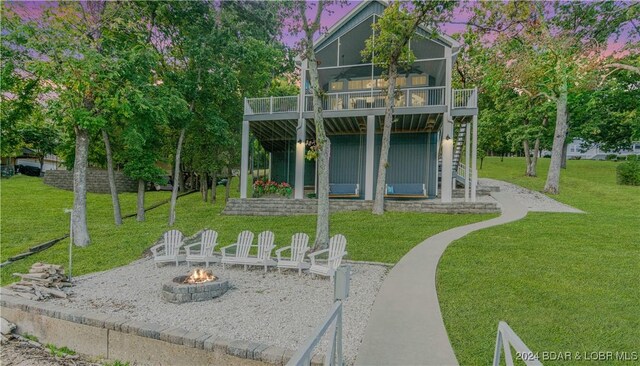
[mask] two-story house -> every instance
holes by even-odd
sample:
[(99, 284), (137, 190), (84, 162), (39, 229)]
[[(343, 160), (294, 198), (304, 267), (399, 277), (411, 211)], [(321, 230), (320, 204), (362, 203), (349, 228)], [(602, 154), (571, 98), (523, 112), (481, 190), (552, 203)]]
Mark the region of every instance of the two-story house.
[[(417, 58), (410, 68), (402, 71), (397, 83), (399, 88), (394, 113), (386, 191), (389, 198), (396, 197), (422, 199), (439, 197), (442, 202), (451, 202), (456, 180), (465, 187), (465, 200), (474, 202), (476, 194), (477, 106), (477, 89), (452, 90), (452, 69), (460, 48), (459, 43), (442, 33), (433, 39), (426, 29), (420, 28), (408, 44)], [(386, 6), (381, 0), (361, 3), (317, 40), (314, 45), (319, 65), (320, 85), (326, 93), (323, 98), (324, 121), (331, 144), (330, 179), (332, 196), (346, 197), (363, 200), (372, 200), (375, 193), (385, 107), (385, 94), (387, 83), (382, 77), (383, 69), (363, 59), (361, 53), (368, 38), (373, 35), (372, 24), (380, 18)], [(316, 166), (314, 161), (305, 160), (305, 154), (315, 139), (310, 85), (306, 62), (301, 62), (301, 83), (299, 95), (291, 96), (246, 99), (243, 125), (241, 171), (248, 172), (249, 150), (249, 134), (252, 133), (271, 156), (270, 179), (280, 182), (285, 181), (294, 186), (294, 199), (305, 199), (305, 187), (312, 191), (316, 184)], [(241, 198), (247, 198), (248, 186), (246, 177), (241, 178)], [(462, 126), (454, 137), (454, 124)], [(467, 158), (460, 157), (463, 150)], [(461, 149), (465, 142), (468, 149)], [(472, 164), (463, 165), (463, 160)]]

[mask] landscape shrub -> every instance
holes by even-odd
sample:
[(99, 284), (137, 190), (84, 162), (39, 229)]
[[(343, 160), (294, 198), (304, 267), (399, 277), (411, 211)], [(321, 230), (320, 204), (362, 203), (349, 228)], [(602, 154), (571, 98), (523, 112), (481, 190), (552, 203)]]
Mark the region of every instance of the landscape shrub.
[(614, 161), (617, 160), (618, 157), (617, 154), (610, 154), (606, 155), (606, 160), (610, 161)]
[(293, 191), (291, 186), (287, 182), (278, 183), (274, 181), (270, 180), (266, 178), (262, 178), (255, 181), (253, 185), (254, 197), (260, 197), (264, 195), (270, 194), (277, 195), (281, 195), (285, 197), (290, 197)]
[(640, 160), (639, 156), (635, 155), (629, 155), (626, 161), (617, 166), (616, 170), (617, 180), (618, 184), (636, 186), (640, 186)]

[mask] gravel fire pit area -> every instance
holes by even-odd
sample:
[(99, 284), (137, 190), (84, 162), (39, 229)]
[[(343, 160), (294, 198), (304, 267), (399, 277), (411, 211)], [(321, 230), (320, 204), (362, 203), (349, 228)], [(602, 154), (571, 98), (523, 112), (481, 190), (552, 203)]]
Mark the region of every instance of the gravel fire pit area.
[[(190, 285), (174, 282), (175, 278), (186, 275), (194, 268), (184, 265), (162, 265), (156, 269), (152, 259), (142, 259), (125, 266), (76, 278), (73, 295), (67, 299), (57, 299), (49, 302), (69, 308), (77, 308), (110, 315), (118, 315), (135, 321), (158, 323), (205, 333), (229, 339), (257, 342), (293, 350), (297, 349), (323, 320), (333, 303), (333, 285), (328, 278), (306, 275), (298, 276), (297, 271), (284, 271), (280, 273), (274, 268), (265, 273), (258, 267), (244, 271), (241, 265), (224, 269), (218, 263), (208, 267), (218, 280), (201, 284), (200, 292), (185, 290), (190, 299), (167, 301), (165, 292), (170, 287), (178, 292), (180, 287)], [(388, 271), (387, 267), (367, 264), (351, 264), (350, 297), (344, 302), (343, 325), (343, 346), (345, 361), (349, 364), (353, 363), (363, 336), (376, 295)], [(201, 299), (205, 286), (211, 286), (210, 292), (217, 295)], [(326, 338), (316, 350), (323, 353), (327, 342)], [(195, 294), (199, 299), (193, 300)]]

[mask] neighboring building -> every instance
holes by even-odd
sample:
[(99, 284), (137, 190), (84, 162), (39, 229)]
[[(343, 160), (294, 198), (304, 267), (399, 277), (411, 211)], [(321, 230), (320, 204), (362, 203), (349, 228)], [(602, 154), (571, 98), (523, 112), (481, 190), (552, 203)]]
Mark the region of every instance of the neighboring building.
[[(401, 93), (396, 102), (387, 175), (387, 191), (390, 196), (399, 195), (418, 198), (441, 197), (442, 202), (451, 202), (453, 185), (456, 179), (465, 185), (465, 192), (469, 200), (475, 201), (476, 176), (474, 162), (470, 171), (459, 164), (462, 147), (466, 140), (468, 155), (465, 161), (476, 162), (477, 137), (464, 132), (477, 131), (477, 89), (452, 90), (452, 69), (460, 49), (460, 44), (446, 35), (440, 35), (435, 39), (430, 39), (425, 29), (419, 29), (409, 45), (417, 59), (411, 68), (399, 77), (398, 83)], [(320, 84), (326, 93), (323, 102), (325, 126), (331, 142), (330, 180), (332, 195), (372, 201), (375, 192), (385, 106), (385, 81), (381, 78), (382, 69), (362, 60), (361, 52), (372, 33), (372, 23), (378, 20), (387, 5), (382, 0), (361, 3), (314, 43), (319, 65)], [(271, 155), (271, 180), (289, 182), (294, 188), (294, 199), (304, 199), (304, 189), (314, 191), (316, 183), (316, 162), (305, 160), (305, 150), (314, 144), (315, 130), (313, 122), (312, 99), (306, 62), (301, 62), (302, 78), (300, 94), (295, 96), (256, 98), (246, 99), (243, 126), (241, 172), (248, 172), (249, 150), (249, 132), (253, 134)], [(241, 198), (247, 198), (247, 179), (241, 179)], [(454, 136), (454, 124), (461, 126), (459, 135)]]
[[(582, 159), (599, 160), (605, 160), (608, 155), (614, 154), (619, 156), (640, 155), (640, 140), (633, 143), (630, 150), (612, 151), (601, 150), (598, 144), (593, 144), (586, 149), (583, 147), (584, 141), (580, 139), (574, 139), (567, 147), (567, 156), (569, 159), (579, 157)], [(544, 152), (549, 154), (551, 152)]]
[[(40, 162), (34, 151), (28, 148), (22, 148), (21, 154), (15, 157), (8, 157), (2, 159), (2, 165), (7, 167), (14, 168), (20, 165), (25, 166), (40, 168)], [(56, 155), (49, 154), (45, 156), (42, 171), (55, 170), (59, 168), (62, 164), (62, 160)]]

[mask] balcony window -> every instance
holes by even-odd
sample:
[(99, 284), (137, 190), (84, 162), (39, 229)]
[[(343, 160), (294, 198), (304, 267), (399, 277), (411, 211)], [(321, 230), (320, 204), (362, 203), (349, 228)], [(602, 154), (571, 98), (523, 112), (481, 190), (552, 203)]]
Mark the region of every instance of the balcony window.
[(334, 81), (330, 83), (330, 91), (337, 92), (343, 91), (344, 87), (344, 81)]
[(411, 82), (412, 86), (427, 86), (428, 84), (428, 79), (426, 75), (417, 75), (411, 77)]

